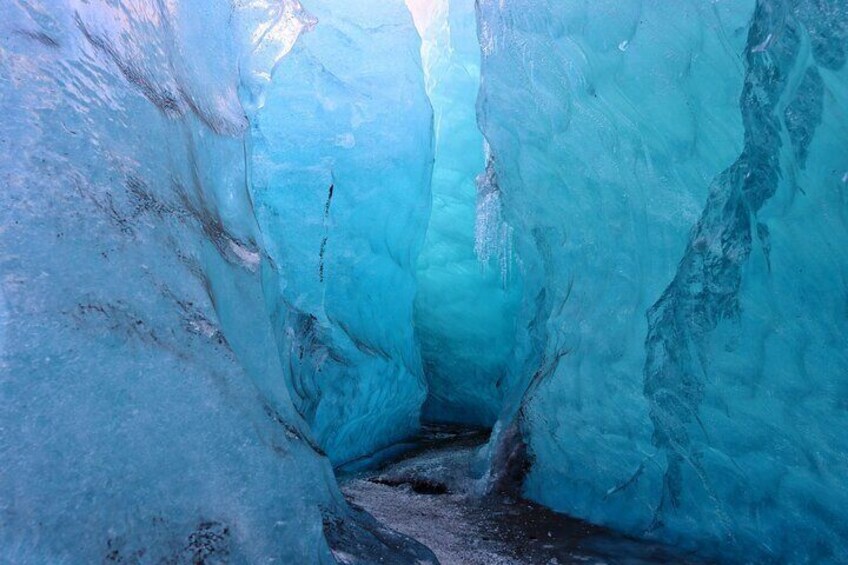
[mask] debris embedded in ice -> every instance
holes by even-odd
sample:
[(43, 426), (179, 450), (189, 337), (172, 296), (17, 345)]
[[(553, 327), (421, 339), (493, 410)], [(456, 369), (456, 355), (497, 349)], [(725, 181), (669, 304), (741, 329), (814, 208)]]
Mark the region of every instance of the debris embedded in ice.
[[(478, 115), (495, 160), (502, 195), (501, 215), (513, 229), (514, 253), (521, 258), (524, 306), (516, 331), (532, 345), (522, 378), (529, 381), (536, 367), (563, 343), (571, 352), (535, 394), (506, 399), (523, 410), (522, 434), (534, 461), (523, 485), (525, 495), (554, 508), (632, 533), (714, 551), (718, 559), (809, 561), (848, 558), (848, 531), (836, 517), (843, 514), (848, 441), (830, 432), (848, 423), (832, 400), (848, 369), (844, 347), (848, 334), (842, 272), (848, 267), (848, 234), (841, 195), (826, 188), (845, 171), (848, 9), (843, 3), (757, 0), (712, 3), (709, 10), (688, 3), (600, 2), (582, 5), (544, 0), (516, 0), (497, 7), (493, 1), (478, 2), (480, 25), (493, 49), (484, 50)], [(627, 58), (613, 49), (628, 36)], [(800, 455), (813, 451), (817, 461)]]

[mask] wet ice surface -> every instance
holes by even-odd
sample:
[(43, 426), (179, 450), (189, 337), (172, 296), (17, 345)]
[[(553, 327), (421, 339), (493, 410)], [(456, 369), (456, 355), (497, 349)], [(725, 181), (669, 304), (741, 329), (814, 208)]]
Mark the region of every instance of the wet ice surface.
[(469, 477), (477, 449), (486, 441), (487, 432), (451, 427), (426, 427), (416, 449), (378, 470), (340, 479), (342, 490), (350, 504), (361, 507), (387, 526), (414, 538), (430, 548), (443, 564), (479, 565), (533, 563), (550, 564), (563, 563), (698, 563), (696, 559), (666, 546), (632, 539), (603, 528), (556, 513), (531, 502), (497, 497), (479, 498), (473, 494), (473, 482)]

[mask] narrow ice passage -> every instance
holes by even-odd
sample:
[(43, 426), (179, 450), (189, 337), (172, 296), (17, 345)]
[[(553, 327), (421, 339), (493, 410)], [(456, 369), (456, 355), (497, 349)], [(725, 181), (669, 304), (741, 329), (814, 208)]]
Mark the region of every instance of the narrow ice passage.
[(408, 0), (422, 38), (422, 61), (427, 91), (434, 113), (434, 163), (431, 186), (433, 203), (426, 238), (417, 265), (418, 286), (415, 302), (415, 323), (429, 393), (423, 407), (424, 420), (462, 423), (491, 427), (498, 417), (503, 399), (513, 376), (516, 312), (520, 294), (520, 277), (513, 267), (508, 241), (501, 239), (498, 209), (489, 200), (485, 176), (486, 156), (483, 137), (476, 122), (476, 101), (480, 83), (480, 53), (473, 2), (423, 1)]
[(0, 5), (0, 563), (365, 563), (647, 561), (836, 563), (848, 561), (848, 60), (848, 1), (830, 0), (7, 0)]

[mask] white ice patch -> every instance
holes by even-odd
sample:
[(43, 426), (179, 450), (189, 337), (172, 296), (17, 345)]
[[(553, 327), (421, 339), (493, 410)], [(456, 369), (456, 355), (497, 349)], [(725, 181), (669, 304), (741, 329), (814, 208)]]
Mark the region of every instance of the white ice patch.
[(333, 144), (346, 149), (350, 149), (356, 146), (356, 141), (355, 137), (352, 133), (348, 132), (346, 133), (337, 135), (334, 139)]
[(238, 258), (242, 262), (243, 266), (250, 270), (252, 272), (256, 272), (259, 266), (260, 260), (260, 256), (258, 252), (252, 251), (233, 240), (229, 240), (229, 246), (231, 250)]

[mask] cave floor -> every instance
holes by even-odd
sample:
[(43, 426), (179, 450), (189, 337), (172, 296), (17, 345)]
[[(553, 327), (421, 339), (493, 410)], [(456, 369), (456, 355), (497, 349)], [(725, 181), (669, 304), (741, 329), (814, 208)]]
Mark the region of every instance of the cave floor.
[(559, 564), (574, 563), (640, 564), (645, 563), (697, 563), (694, 558), (663, 545), (636, 540), (561, 514), (525, 500), (513, 500), (498, 496), (480, 497), (473, 494), (473, 483), (468, 477), (478, 449), (486, 442), (487, 434), (481, 431), (445, 426), (426, 427), (413, 450), (376, 470), (340, 479), (342, 491), (351, 504), (367, 511), (386, 526), (417, 540), (431, 549), (443, 565)]

